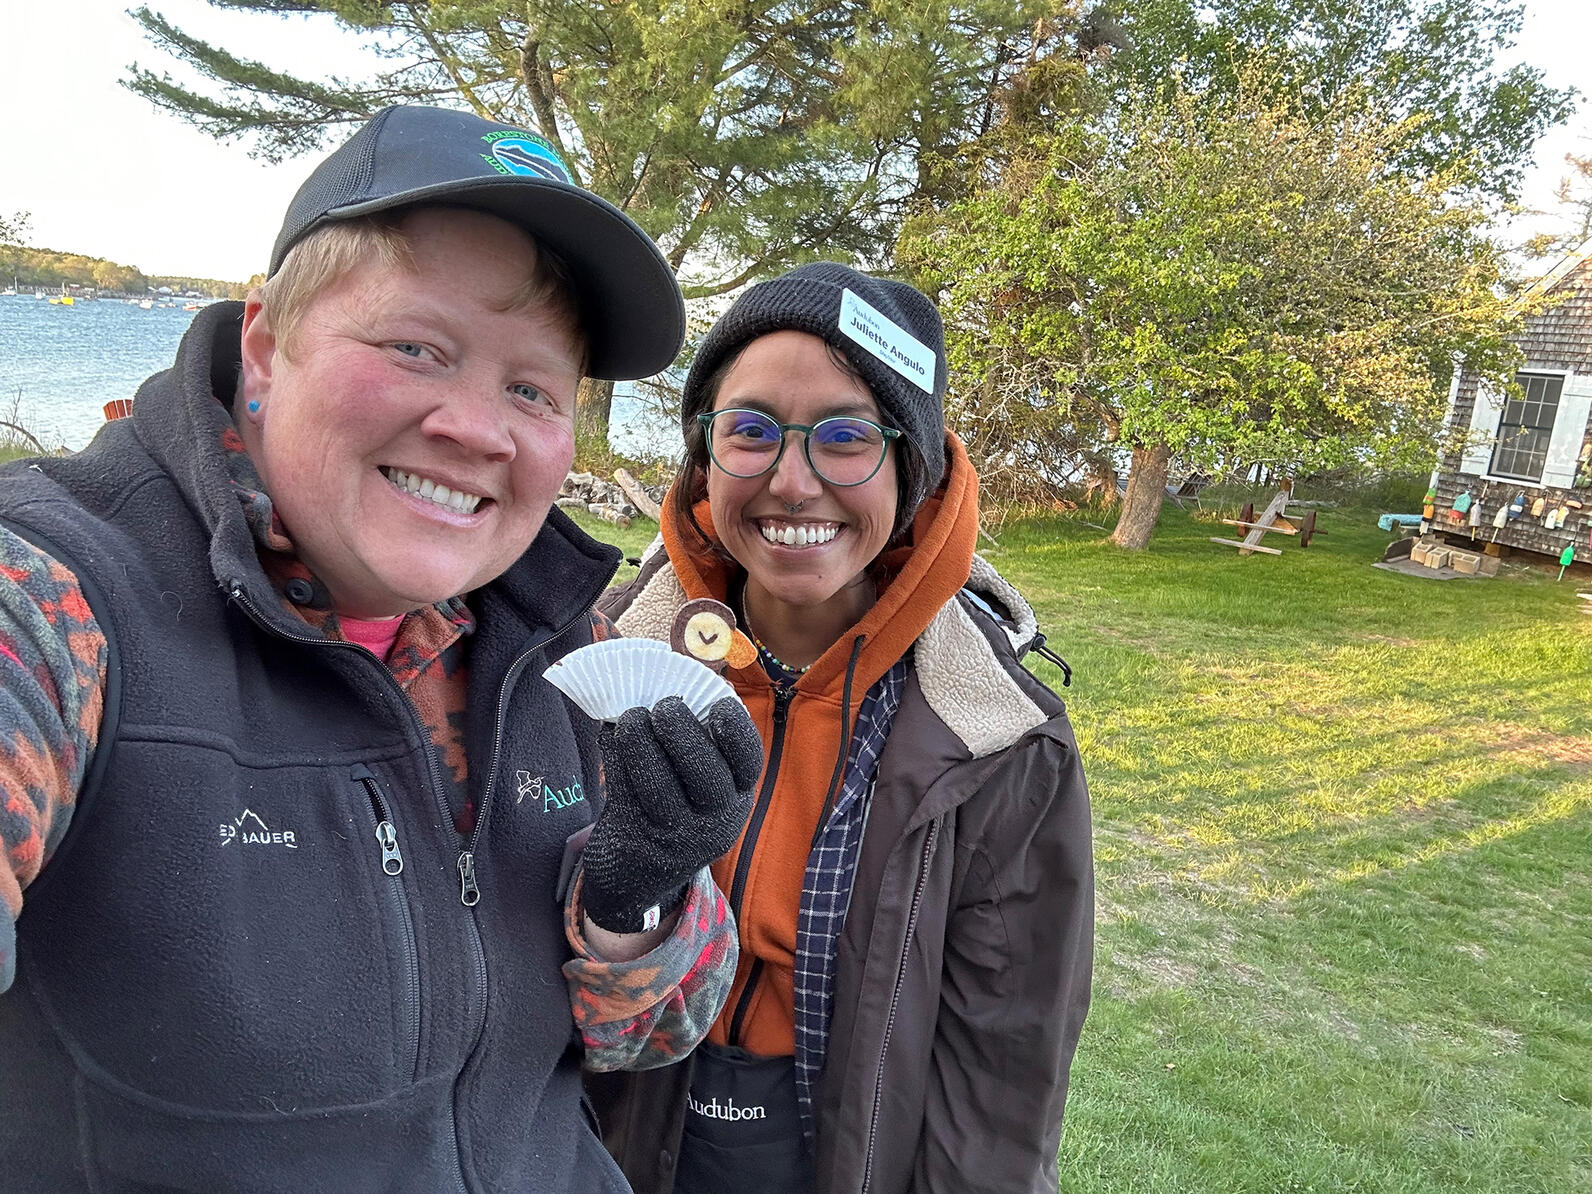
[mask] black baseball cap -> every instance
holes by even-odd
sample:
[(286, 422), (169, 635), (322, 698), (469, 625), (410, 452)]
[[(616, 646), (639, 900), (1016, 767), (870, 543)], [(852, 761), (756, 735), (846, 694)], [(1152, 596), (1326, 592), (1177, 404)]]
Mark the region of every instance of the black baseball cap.
[(684, 303), (674, 273), (651, 238), (618, 208), (576, 184), (557, 150), (541, 135), (465, 112), (424, 106), (392, 106), (378, 113), (312, 172), (293, 197), (272, 251), (268, 275), (275, 275), (288, 251), (310, 232), (330, 222), (416, 204), (459, 205), (492, 214), (521, 228), (568, 263), (589, 344), (588, 374), (597, 379), (628, 380), (652, 375), (671, 365), (685, 337)]

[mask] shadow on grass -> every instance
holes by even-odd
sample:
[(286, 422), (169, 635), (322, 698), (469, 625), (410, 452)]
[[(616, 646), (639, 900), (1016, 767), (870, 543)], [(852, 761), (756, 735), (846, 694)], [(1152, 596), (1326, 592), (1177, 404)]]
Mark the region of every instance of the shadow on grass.
[(1369, 514), (1322, 513), (1328, 536), (1278, 557), (1246, 557), (1208, 542), (1211, 525), (1170, 509), (1149, 551), (1133, 554), (1105, 545), (1100, 531), (1063, 519), (1008, 525), (990, 558), (1032, 598), (1051, 643), (1076, 669), (1068, 698), (1095, 804), (1101, 921), (1096, 1003), (1080, 1049), (1063, 1152), (1063, 1191), (1554, 1190), (1592, 1187), (1587, 1057), (1592, 1057), (1592, 886), (1582, 882), (1592, 814), (1592, 620), (1581, 615), (1572, 588), (1533, 570), (1441, 585), (1370, 568), (1389, 540)]

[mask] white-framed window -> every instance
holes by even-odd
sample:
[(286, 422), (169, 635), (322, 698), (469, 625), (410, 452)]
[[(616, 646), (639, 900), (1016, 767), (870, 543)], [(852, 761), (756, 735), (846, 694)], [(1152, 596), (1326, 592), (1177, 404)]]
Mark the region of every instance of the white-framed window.
[[(1580, 452), (1588, 434), (1592, 408), (1592, 371), (1576, 372), (1551, 367), (1529, 366), (1515, 375), (1518, 391), (1510, 396), (1485, 379), (1477, 380), (1467, 443), (1460, 461), (1460, 473), (1532, 488), (1567, 488), (1577, 485)], [(1457, 397), (1458, 382), (1450, 393)]]
[(1534, 482), (1541, 482), (1559, 409), (1565, 379), (1562, 374), (1537, 374), (1521, 372), (1514, 377), (1521, 393), (1506, 398), (1499, 416), (1492, 456), (1487, 472), (1492, 476)]

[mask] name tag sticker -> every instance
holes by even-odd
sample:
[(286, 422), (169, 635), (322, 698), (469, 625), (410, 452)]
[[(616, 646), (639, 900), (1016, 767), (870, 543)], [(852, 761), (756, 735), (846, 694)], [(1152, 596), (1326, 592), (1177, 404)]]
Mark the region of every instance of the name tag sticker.
[(933, 351), (849, 289), (844, 289), (840, 314), (840, 331), (895, 371), (931, 395), (934, 389), (935, 357)]

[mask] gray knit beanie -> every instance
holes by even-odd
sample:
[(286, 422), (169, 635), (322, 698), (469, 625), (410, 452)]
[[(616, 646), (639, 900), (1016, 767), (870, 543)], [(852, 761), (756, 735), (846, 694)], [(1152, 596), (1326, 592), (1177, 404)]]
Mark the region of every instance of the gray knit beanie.
[(688, 441), (695, 427), (694, 416), (711, 401), (703, 388), (724, 360), (753, 339), (784, 329), (813, 334), (843, 353), (870, 389), (887, 422), (899, 430), (926, 464), (925, 479), (903, 497), (909, 513), (937, 488), (946, 468), (944, 406), (947, 371), (942, 321), (932, 301), (914, 287), (898, 281), (872, 277), (835, 262), (807, 264), (746, 291), (712, 327), (699, 346), (684, 387), (681, 419)]

